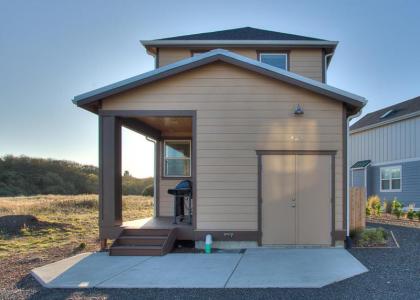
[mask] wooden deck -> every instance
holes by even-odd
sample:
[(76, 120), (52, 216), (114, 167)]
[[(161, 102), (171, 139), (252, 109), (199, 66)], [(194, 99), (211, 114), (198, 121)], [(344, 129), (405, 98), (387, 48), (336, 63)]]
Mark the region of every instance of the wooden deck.
[(193, 240), (194, 238), (193, 226), (187, 223), (183, 223), (173, 224), (173, 217), (151, 217), (147, 218), (130, 221), (124, 222), (122, 226), (126, 229), (176, 229), (176, 240)]

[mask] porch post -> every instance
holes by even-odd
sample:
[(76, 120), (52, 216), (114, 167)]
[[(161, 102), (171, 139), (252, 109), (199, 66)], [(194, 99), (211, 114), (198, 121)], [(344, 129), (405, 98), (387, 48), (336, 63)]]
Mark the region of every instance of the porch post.
[(99, 224), (101, 244), (106, 245), (106, 239), (109, 238), (114, 226), (118, 226), (122, 224), (122, 194), (121, 171), (121, 121), (118, 117), (112, 116), (100, 116), (99, 117), (99, 203)]

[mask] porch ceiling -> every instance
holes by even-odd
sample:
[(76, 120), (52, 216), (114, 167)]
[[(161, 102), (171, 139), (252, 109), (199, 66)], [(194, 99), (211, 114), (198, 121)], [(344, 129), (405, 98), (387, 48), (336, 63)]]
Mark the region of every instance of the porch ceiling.
[(192, 117), (136, 117), (136, 119), (153, 128), (160, 131), (163, 137), (192, 137)]

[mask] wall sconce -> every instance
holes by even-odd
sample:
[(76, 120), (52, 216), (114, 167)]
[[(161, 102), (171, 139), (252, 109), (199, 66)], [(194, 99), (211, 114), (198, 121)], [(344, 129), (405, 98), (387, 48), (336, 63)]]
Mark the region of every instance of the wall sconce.
[(297, 104), (294, 111), (294, 114), (298, 116), (301, 115), (305, 114), (304, 113), (303, 108), (298, 104)]

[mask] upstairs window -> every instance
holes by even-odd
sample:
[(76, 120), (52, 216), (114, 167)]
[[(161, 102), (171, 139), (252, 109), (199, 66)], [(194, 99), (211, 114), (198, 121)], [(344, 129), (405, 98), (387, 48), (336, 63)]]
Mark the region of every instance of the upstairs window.
[(164, 143), (164, 177), (191, 177), (191, 140), (166, 140)]
[(286, 70), (288, 69), (288, 57), (287, 53), (260, 53), (259, 56), (259, 60), (262, 62), (270, 65), (276, 67)]
[(380, 169), (380, 191), (383, 192), (401, 192), (402, 179), (401, 172), (401, 166), (393, 166), (391, 167), (384, 167)]

